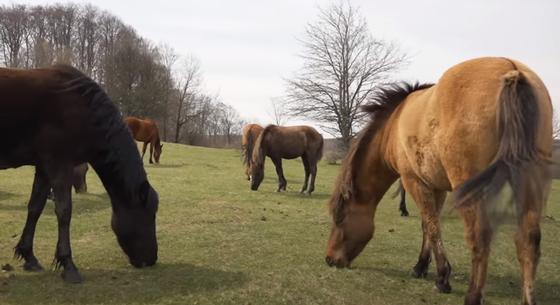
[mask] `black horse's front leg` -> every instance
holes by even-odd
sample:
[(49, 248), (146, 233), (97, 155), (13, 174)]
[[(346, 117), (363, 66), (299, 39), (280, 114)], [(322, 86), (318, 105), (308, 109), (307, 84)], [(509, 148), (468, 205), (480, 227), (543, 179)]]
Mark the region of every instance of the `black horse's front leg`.
[(400, 197), (401, 201), (400, 202), (399, 209), (401, 213), (401, 216), (409, 216), (409, 213), (406, 206), (406, 192), (402, 186), (401, 184), (400, 189)]
[(72, 210), (71, 193), (71, 175), (64, 174), (63, 176), (58, 178), (54, 183), (55, 203), (55, 212), (57, 216), (58, 224), (58, 239), (55, 256), (55, 260), (56, 268), (63, 267), (62, 278), (69, 283), (81, 283), (83, 279), (74, 263), (72, 259), (70, 240), (70, 226)]
[(28, 205), (28, 210), (27, 219), (22, 234), (18, 243), (15, 248), (15, 256), (19, 258), (23, 258), (25, 262), (23, 266), (24, 270), (31, 271), (41, 271), (43, 268), (38, 261), (33, 252), (33, 242), (36, 225), (46, 203), (47, 197), (50, 191), (50, 184), (44, 172), (40, 169), (36, 167), (34, 180), (30, 199)]
[(285, 191), (286, 190), (287, 182), (284, 176), (283, 172), (282, 163), (282, 159), (280, 158), (271, 158), (275, 166), (279, 181), (277, 192), (279, 192), (283, 190)]

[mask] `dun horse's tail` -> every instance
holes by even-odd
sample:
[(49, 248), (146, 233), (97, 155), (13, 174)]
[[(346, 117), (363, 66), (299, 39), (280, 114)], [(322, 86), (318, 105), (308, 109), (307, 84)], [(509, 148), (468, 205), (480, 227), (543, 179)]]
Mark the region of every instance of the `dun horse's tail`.
[(504, 75), (501, 91), (498, 100), (497, 117), (498, 137), (499, 141), (497, 154), (489, 167), (460, 186), (456, 192), (456, 207), (462, 206), (480, 200), (492, 200), (498, 195), (508, 181), (513, 193), (513, 200), (519, 205), (522, 201), (528, 185), (536, 192), (545, 187), (539, 180), (543, 172), (538, 170), (545, 170), (543, 159), (538, 156), (536, 141), (539, 122), (539, 110), (537, 98), (533, 89), (525, 76), (519, 70), (513, 70)]

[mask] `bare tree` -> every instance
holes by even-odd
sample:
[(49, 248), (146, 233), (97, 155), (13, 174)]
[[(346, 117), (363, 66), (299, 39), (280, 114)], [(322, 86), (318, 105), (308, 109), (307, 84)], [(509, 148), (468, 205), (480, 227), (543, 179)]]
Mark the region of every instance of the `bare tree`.
[(292, 79), (287, 80), (288, 102), (289, 108), (293, 115), (321, 123), (324, 130), (335, 136), (341, 137), (344, 145), (348, 147), (351, 139), (360, 123), (362, 115), (359, 109), (380, 84), (387, 82), (390, 75), (406, 62), (406, 56), (400, 52), (395, 44), (373, 38), (364, 18), (348, 2), (342, 2), (320, 10), (318, 21), (307, 25), (302, 43), (304, 52), (300, 55), (304, 62), (303, 66)]
[(271, 116), (275, 125), (281, 126), (286, 124), (289, 118), (289, 114), (286, 105), (285, 101), (280, 98), (276, 97), (277, 98), (271, 98), (271, 112), (269, 112), (269, 116)]
[(164, 95), (162, 96), (164, 108), (163, 125), (163, 140), (167, 142), (167, 138), (170, 112), (170, 108), (172, 93), (174, 88), (174, 84), (172, 74), (173, 68), (178, 59), (178, 55), (172, 47), (166, 44), (162, 44), (159, 48), (160, 60), (162, 65), (166, 68), (166, 72), (169, 73), (165, 79), (167, 81), (163, 84), (165, 88)]
[(14, 4), (10, 7), (2, 6), (0, 8), (0, 48), (3, 52), (4, 64), (9, 67), (22, 67), (23, 60), (21, 58), (25, 40), (26, 34), (28, 30), (27, 24), (28, 20), (27, 7), (24, 5), (18, 5)]
[(199, 61), (194, 56), (189, 56), (184, 60), (180, 74), (181, 74), (178, 84), (177, 110), (176, 110), (175, 133), (174, 142), (178, 143), (180, 139), (181, 129), (187, 122), (189, 118), (193, 116), (192, 110), (193, 110), (196, 97), (201, 80), (201, 74)]

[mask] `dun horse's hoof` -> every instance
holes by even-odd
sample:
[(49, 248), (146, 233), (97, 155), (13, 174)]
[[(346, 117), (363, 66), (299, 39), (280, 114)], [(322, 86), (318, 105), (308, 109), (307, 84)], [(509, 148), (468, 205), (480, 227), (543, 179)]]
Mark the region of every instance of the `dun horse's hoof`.
[(411, 271), (411, 276), (415, 278), (426, 278), (428, 273), (428, 271), (426, 267), (424, 270), (420, 270), (420, 268), (418, 268), (414, 267)]
[(451, 292), (452, 289), (449, 283), (442, 283), (436, 282), (435, 289), (437, 289), (438, 292), (447, 294)]
[[(467, 305), (482, 305), (483, 303), (483, 299), (481, 294), (479, 293), (470, 293), (466, 295), (464, 304)], [(525, 304), (527, 303), (522, 303)]]
[(63, 279), (66, 283), (77, 284), (82, 283), (83, 281), (83, 279), (79, 272), (75, 269), (70, 269), (72, 270), (64, 270), (61, 275)]
[(34, 262), (25, 262), (23, 266), (23, 269), (26, 271), (37, 272), (42, 271), (45, 269), (36, 261)]

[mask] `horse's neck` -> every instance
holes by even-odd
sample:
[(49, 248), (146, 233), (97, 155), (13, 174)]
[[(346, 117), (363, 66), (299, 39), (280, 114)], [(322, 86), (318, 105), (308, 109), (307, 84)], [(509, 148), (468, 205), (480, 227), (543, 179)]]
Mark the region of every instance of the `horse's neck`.
[(115, 133), (109, 138), (108, 143), (104, 142), (104, 147), (97, 147), (99, 152), (94, 159), (90, 160), (92, 166), (98, 175), (114, 204), (115, 197), (121, 200), (128, 200), (137, 191), (137, 187), (146, 179), (146, 174), (143, 167), (136, 144), (124, 129)]
[(361, 156), (361, 160), (357, 160), (358, 164), (355, 166), (356, 170), (355, 177), (356, 185), (355, 185), (357, 193), (364, 198), (378, 202), (383, 196), (389, 188), (396, 180), (398, 176), (391, 165), (391, 158), (390, 154), (394, 142), (391, 133), (391, 128), (382, 127), (368, 142), (365, 153)]

